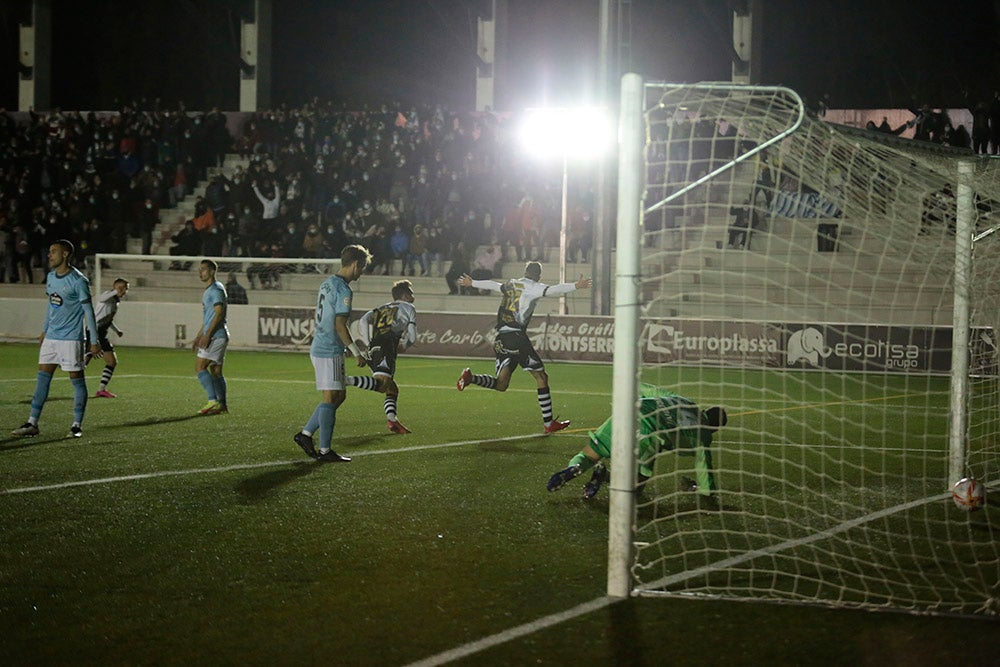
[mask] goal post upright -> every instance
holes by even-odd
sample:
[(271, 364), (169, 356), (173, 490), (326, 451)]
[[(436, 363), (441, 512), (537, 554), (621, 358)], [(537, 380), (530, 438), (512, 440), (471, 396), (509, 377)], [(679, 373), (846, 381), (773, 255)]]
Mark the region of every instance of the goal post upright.
[(972, 183), (975, 166), (970, 160), (963, 160), (958, 163), (958, 181), (956, 193), (955, 254), (951, 369), (950, 378), (949, 461), (948, 470), (948, 489), (965, 475), (968, 408), (970, 319), (970, 288), (973, 248), (974, 217), (975, 213)]
[[(788, 88), (715, 83), (673, 84), (627, 75), (621, 80), (615, 324), (607, 597), (699, 597), (1000, 617), (1000, 545), (981, 527), (991, 521), (989, 512), (962, 513), (943, 484), (971, 476), (992, 492), (1000, 483), (1000, 238), (1000, 163), (960, 149), (827, 122), (805, 113), (801, 97)], [(729, 420), (697, 444), (675, 440), (684, 428), (665, 418), (638, 420), (638, 394), (647, 384), (691, 406), (724, 405)], [(637, 461), (641, 456), (643, 488), (636, 491)], [(705, 415), (686, 414), (688, 425)]]
[(643, 79), (637, 74), (629, 73), (622, 76), (619, 124), (619, 156), (615, 293), (612, 429), (612, 460), (622, 463), (611, 467), (607, 595), (612, 597), (627, 598), (631, 589), (632, 529), (635, 504), (635, 450), (636, 434), (635, 411), (639, 346), (640, 270), (640, 251), (642, 220), (641, 203), (644, 183), (642, 150), (644, 142), (643, 115)]

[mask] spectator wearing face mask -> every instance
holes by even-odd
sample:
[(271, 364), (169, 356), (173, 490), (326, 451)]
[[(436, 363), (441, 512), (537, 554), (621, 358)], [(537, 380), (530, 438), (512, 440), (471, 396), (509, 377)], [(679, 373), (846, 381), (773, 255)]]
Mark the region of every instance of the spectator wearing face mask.
[(159, 221), (159, 211), (152, 199), (147, 197), (137, 213), (134, 237), (137, 236), (142, 240), (142, 255), (151, 255), (152, 235), (154, 230)]
[(304, 234), (300, 232), (294, 222), (288, 222), (281, 237), (280, 244), (282, 256), (287, 257), (296, 257), (301, 254)]
[(322, 257), (324, 245), (324, 236), (317, 223), (310, 218), (306, 218), (307, 224), (306, 231), (302, 238), (301, 251), (301, 256), (305, 258), (318, 258)]
[(385, 271), (391, 274), (394, 260), (400, 260), (400, 275), (405, 275), (405, 263), (410, 243), (410, 236), (403, 230), (402, 226), (397, 224), (389, 238), (389, 242), (390, 260)]

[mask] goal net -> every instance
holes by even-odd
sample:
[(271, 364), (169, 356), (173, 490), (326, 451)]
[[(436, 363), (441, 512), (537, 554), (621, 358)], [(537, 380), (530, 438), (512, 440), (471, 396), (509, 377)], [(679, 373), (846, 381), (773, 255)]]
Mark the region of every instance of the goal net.
[[(1000, 484), (1000, 398), (997, 377), (1000, 274), (1000, 163), (970, 153), (826, 123), (806, 115), (798, 95), (787, 89), (714, 84), (690, 85), (650, 84), (630, 74), (623, 79), (619, 195), (613, 461), (612, 486), (608, 594), (706, 596), (992, 616), (1000, 611), (1000, 542), (996, 530), (997, 507), (963, 512), (949, 493), (958, 478), (973, 477), (994, 492)], [(729, 418), (708, 445), (690, 446), (676, 431), (637, 432), (639, 388), (645, 393), (670, 390), (705, 408), (723, 405)], [(635, 476), (636, 455), (650, 442), (664, 443), (647, 463), (648, 480)]]

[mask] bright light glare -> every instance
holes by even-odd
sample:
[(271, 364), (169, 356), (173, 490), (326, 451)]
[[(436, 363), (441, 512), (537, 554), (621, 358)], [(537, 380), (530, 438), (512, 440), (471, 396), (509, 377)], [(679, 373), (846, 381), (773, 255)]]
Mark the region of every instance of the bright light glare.
[(575, 159), (582, 159), (598, 157), (608, 150), (613, 143), (614, 133), (611, 121), (604, 109), (596, 108), (579, 108), (577, 109), (534, 109), (527, 112), (521, 130), (521, 139), (526, 150), (540, 157), (564, 157)]

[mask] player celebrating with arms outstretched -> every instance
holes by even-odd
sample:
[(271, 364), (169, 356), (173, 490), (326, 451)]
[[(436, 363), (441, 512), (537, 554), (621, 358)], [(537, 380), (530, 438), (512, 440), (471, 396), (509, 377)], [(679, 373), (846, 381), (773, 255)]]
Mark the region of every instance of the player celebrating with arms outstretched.
[(465, 368), (456, 385), (459, 391), (472, 384), (502, 392), (508, 388), (515, 364), (531, 373), (537, 383), (537, 399), (541, 410), (545, 433), (554, 433), (567, 427), (571, 422), (553, 419), (552, 402), (547, 376), (542, 360), (533, 347), (526, 331), (538, 300), (545, 296), (556, 296), (592, 286), (592, 280), (582, 276), (574, 283), (562, 283), (550, 286), (540, 282), (542, 268), (540, 262), (532, 261), (526, 264), (523, 278), (506, 280), (503, 284), (490, 280), (474, 280), (468, 275), (461, 276), (457, 282), (462, 286), (501, 292), (501, 301), (498, 311), (494, 347), (496, 358), (496, 376), (486, 375), (474, 375), (469, 368)]
[(90, 354), (97, 355), (101, 349), (96, 340), (97, 327), (91, 297), (89, 280), (77, 269), (70, 264), (75, 248), (69, 240), (59, 239), (50, 246), (48, 256), (50, 268), (46, 281), (48, 306), (41, 336), (36, 386), (31, 402), (30, 414), (27, 422), (11, 432), (15, 436), (33, 436), (39, 434), (39, 419), (48, 396), (51, 382), (57, 365), (69, 374), (74, 392), (74, 415), (69, 436), (82, 437), (82, 427), (88, 395), (84, 374), (85, 319), (90, 340)]

